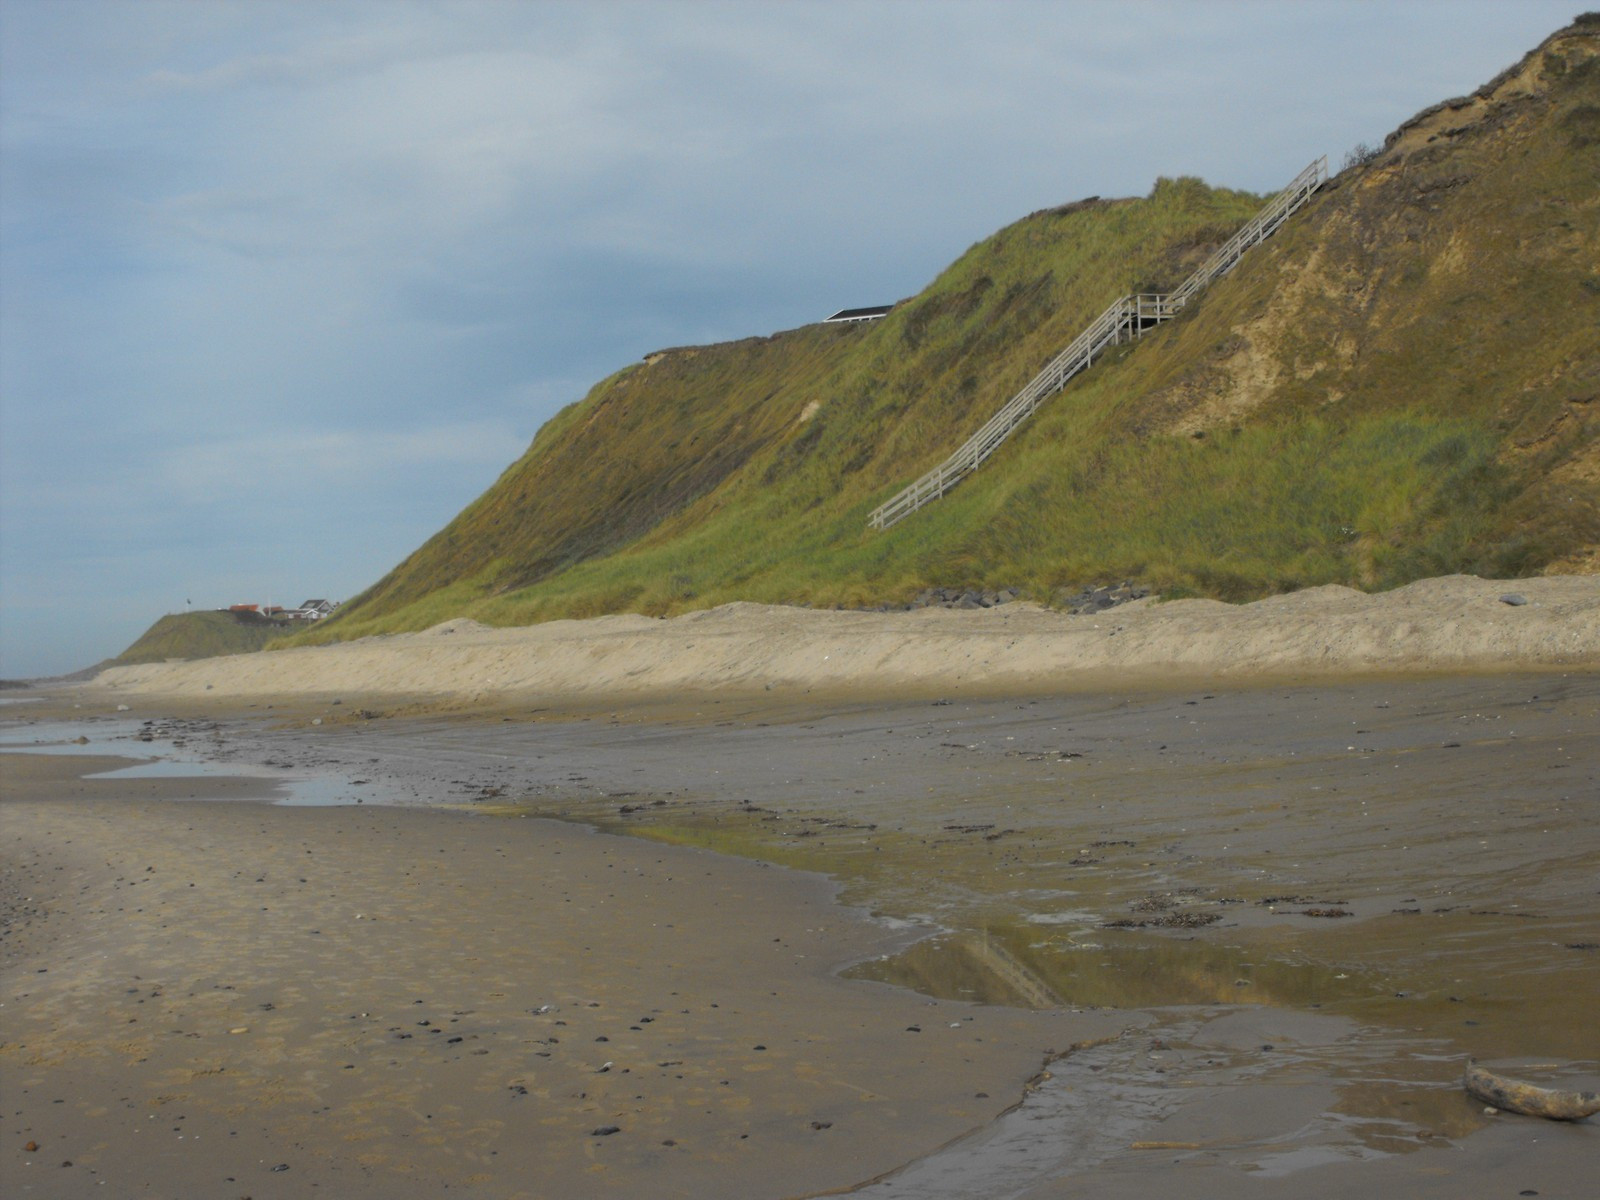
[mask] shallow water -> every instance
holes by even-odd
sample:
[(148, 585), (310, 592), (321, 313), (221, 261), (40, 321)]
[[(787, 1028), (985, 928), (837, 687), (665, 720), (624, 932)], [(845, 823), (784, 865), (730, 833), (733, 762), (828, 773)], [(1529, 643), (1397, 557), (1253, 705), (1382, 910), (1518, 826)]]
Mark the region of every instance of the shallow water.
[[(205, 746), (204, 737), (187, 728), (172, 732), (155, 732), (143, 721), (126, 719), (94, 719), (82, 721), (50, 721), (0, 727), (0, 751), (16, 753), (147, 759), (135, 764), (92, 773), (87, 779), (195, 779), (241, 777), (268, 779), (281, 794), (273, 803), (290, 806), (331, 806), (381, 802), (386, 794), (382, 786), (369, 787), (369, 781), (353, 779), (348, 773), (320, 774), (265, 768), (259, 764), (217, 761), (214, 746)], [(194, 748), (197, 741), (206, 748)]]
[(141, 726), (141, 722), (124, 719), (87, 719), (80, 721), (23, 721), (13, 718), (0, 727), (0, 751), (52, 754), (119, 754), (137, 757), (131, 750), (113, 750), (106, 747), (109, 742), (126, 742), (136, 737)]
[[(926, 1200), (1015, 1195), (1060, 1173), (1062, 1162), (1083, 1173), (1116, 1158), (1145, 1154), (1189, 1164), (1227, 1160), (1258, 1178), (1283, 1176), (1319, 1163), (1368, 1159), (1417, 1150), (1470, 1132), (1486, 1119), (1471, 1113), (1452, 1084), (1411, 1086), (1353, 1081), (1354, 1066), (1392, 1060), (1397, 1047), (1347, 1018), (1293, 1014), (1264, 1024), (1246, 1014), (1215, 1009), (1163, 1011), (1154, 1026), (1102, 1045), (1086, 1047), (1051, 1065), (1017, 1108), (992, 1125), (852, 1194), (870, 1197), (916, 1196)], [(1247, 1086), (1257, 1101), (1250, 1105), (1229, 1104), (1226, 1098)], [(1270, 1045), (1241, 1044), (1242, 1035), (1271, 1030)]]

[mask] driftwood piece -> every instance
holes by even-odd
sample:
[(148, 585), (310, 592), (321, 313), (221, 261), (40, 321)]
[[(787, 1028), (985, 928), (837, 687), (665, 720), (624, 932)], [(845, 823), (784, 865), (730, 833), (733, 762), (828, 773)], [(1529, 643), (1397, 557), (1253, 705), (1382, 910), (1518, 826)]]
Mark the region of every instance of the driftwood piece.
[(1600, 1111), (1600, 1095), (1593, 1091), (1567, 1091), (1540, 1087), (1501, 1076), (1469, 1060), (1462, 1084), (1468, 1094), (1485, 1103), (1505, 1111), (1563, 1121), (1582, 1120)]

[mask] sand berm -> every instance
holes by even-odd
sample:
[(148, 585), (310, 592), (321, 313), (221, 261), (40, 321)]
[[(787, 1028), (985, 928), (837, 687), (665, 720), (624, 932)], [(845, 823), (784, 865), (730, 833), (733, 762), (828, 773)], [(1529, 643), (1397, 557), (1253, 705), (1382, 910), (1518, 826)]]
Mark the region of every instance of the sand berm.
[(1239, 678), (1275, 674), (1455, 671), (1600, 666), (1600, 576), (1544, 577), (1510, 581), (1448, 575), (1376, 595), (1329, 585), (1237, 606), (1206, 600), (1143, 600), (1088, 615), (1068, 615), (1022, 602), (978, 610), (925, 609), (908, 612), (827, 611), (738, 603), (668, 619), (621, 615), (516, 628), (492, 628), (462, 619), (419, 632), (207, 660), (117, 667), (101, 673), (99, 685), (119, 694), (175, 696), (404, 695), (467, 703), (505, 694), (536, 693), (569, 699), (660, 696), (703, 691), (849, 691), (861, 695), (1069, 689), (1074, 678), (1190, 675)]

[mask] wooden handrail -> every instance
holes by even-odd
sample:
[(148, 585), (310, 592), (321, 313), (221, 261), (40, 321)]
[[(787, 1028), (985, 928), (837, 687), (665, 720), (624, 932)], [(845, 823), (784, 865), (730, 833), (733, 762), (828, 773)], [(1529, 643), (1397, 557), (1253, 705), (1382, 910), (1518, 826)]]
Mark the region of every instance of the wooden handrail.
[(1147, 327), (1172, 319), (1207, 285), (1233, 268), (1247, 250), (1267, 238), (1326, 182), (1328, 175), (1326, 156), (1311, 163), (1172, 293), (1127, 295), (1115, 301), (948, 458), (873, 511), (868, 517), (868, 526), (882, 531), (943, 494), (986, 460), (1048, 397), (1090, 366), (1105, 347), (1139, 338)]

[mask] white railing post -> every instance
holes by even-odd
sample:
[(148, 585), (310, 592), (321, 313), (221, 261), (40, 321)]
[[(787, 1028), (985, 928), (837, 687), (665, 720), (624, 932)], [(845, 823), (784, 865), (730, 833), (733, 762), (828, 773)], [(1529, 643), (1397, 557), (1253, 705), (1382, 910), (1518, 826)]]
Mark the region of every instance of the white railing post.
[(1325, 155), (1301, 171), (1290, 184), (1205, 261), (1203, 265), (1170, 294), (1130, 294), (1115, 301), (951, 456), (872, 512), (867, 521), (872, 528), (884, 530), (933, 499), (940, 498), (966, 474), (976, 469), (1047, 398), (1093, 364), (1095, 353), (1106, 344), (1122, 344), (1124, 330), (1130, 343), (1143, 335), (1143, 319), (1148, 314), (1157, 324), (1174, 318), (1201, 289), (1233, 268), (1247, 250), (1266, 238), (1316, 192), (1329, 177)]

